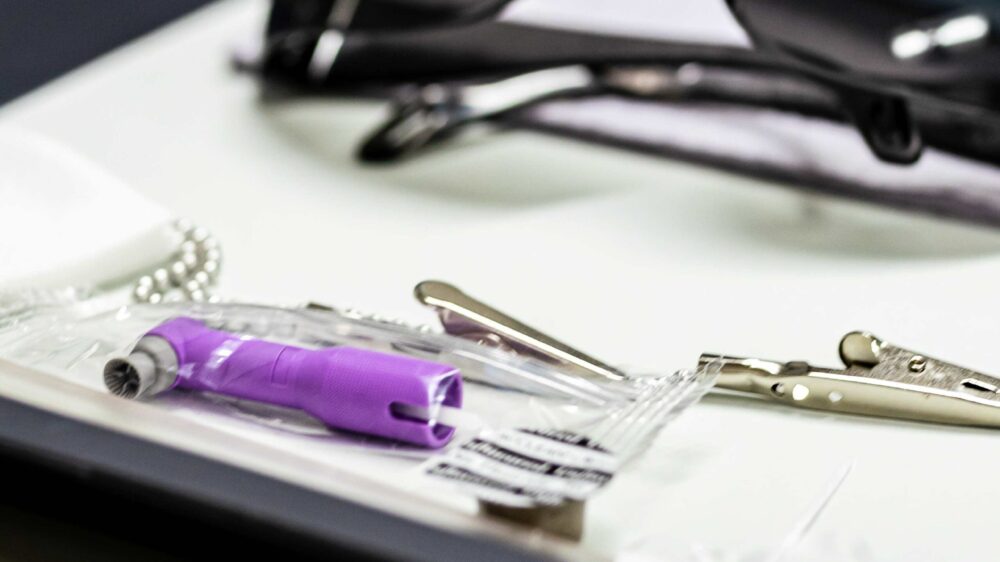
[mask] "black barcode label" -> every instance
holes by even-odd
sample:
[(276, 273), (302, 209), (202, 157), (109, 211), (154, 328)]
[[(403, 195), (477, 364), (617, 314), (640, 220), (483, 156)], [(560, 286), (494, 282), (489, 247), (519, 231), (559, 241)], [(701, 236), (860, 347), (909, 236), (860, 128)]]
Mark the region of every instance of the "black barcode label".
[(583, 500), (610, 481), (618, 467), (618, 459), (585, 436), (566, 431), (548, 431), (507, 429), (496, 431), (485, 431), (439, 458), (433, 459), (425, 466), (425, 472), (430, 476), (451, 481), (482, 499), (516, 507), (528, 507), (534, 505), (556, 505), (568, 499)]

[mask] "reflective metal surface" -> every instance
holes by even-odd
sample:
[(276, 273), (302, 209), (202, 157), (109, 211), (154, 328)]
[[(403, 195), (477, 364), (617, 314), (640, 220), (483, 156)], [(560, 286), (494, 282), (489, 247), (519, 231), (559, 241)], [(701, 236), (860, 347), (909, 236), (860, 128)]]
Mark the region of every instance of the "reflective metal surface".
[(781, 362), (749, 358), (736, 358), (707, 354), (701, 355), (700, 364), (721, 363), (722, 368), (716, 387), (757, 394), (796, 406), (821, 410), (951, 424), (1000, 427), (1000, 379), (889, 344), (866, 332), (853, 332), (844, 336), (840, 344), (840, 354), (846, 367), (842, 369), (820, 368), (801, 361)]
[(627, 378), (622, 372), (503, 313), (471, 297), (452, 285), (438, 281), (425, 281), (418, 284), (413, 291), (420, 302), (437, 310), (442, 324), (447, 333), (489, 345), (529, 354), (547, 362), (559, 364), (570, 371), (584, 376), (615, 380)]

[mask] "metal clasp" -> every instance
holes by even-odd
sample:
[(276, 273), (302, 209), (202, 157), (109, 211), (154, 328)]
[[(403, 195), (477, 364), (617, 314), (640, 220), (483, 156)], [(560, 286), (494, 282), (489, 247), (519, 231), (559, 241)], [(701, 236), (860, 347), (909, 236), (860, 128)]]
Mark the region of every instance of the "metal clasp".
[(796, 406), (821, 410), (951, 424), (1000, 427), (1000, 379), (889, 344), (867, 332), (850, 332), (841, 339), (839, 352), (845, 369), (820, 368), (801, 361), (783, 362), (702, 354), (700, 365), (721, 364), (721, 371), (715, 387), (757, 394)]
[(423, 281), (414, 288), (415, 297), (422, 303), (435, 309), (446, 333), (483, 344), (529, 355), (583, 376), (608, 380), (623, 380), (627, 376), (617, 369), (543, 333), (471, 297), (452, 285), (438, 281)]

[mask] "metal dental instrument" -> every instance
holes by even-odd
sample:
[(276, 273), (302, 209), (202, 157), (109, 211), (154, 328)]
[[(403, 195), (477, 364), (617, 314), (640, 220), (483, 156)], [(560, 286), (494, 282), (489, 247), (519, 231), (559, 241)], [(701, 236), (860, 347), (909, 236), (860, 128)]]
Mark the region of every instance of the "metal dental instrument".
[(423, 281), (415, 287), (414, 294), (420, 302), (437, 310), (442, 325), (446, 333), (488, 345), (505, 348), (530, 355), (551, 364), (557, 364), (566, 370), (590, 379), (598, 379), (618, 381), (627, 378), (624, 373), (501, 312), (469, 296), (450, 284), (438, 281)]
[(842, 369), (819, 368), (800, 361), (783, 362), (702, 354), (699, 365), (721, 364), (721, 371), (715, 387), (757, 394), (793, 405), (813, 409), (950, 424), (993, 427), (1000, 427), (1000, 378), (986, 375), (889, 344), (867, 332), (850, 332), (840, 342), (840, 355), (846, 367)]

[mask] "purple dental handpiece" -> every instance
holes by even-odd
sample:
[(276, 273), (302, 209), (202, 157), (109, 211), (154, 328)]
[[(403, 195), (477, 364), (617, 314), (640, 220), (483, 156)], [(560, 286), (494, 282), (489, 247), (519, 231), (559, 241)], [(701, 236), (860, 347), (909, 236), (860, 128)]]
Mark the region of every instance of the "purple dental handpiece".
[(413, 407), (431, 412), (440, 406), (461, 407), (462, 387), (459, 370), (450, 366), (414, 358), (349, 347), (306, 349), (211, 329), (196, 319), (178, 317), (158, 325), (143, 336), (128, 357), (109, 361), (104, 372), (105, 383), (111, 393), (128, 398), (145, 398), (173, 388), (200, 390), (304, 410), (332, 427), (389, 438), (432, 448), (442, 447), (452, 436), (455, 429), (399, 413)]

